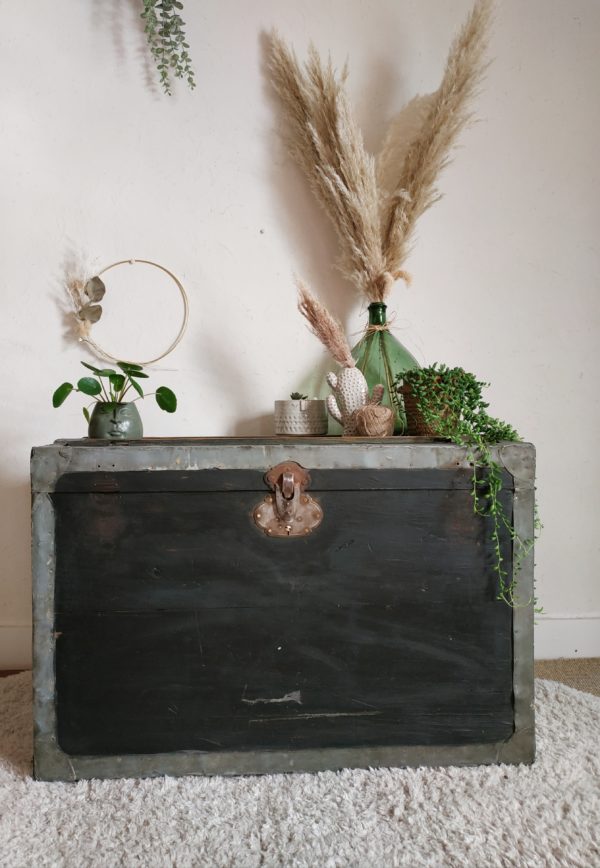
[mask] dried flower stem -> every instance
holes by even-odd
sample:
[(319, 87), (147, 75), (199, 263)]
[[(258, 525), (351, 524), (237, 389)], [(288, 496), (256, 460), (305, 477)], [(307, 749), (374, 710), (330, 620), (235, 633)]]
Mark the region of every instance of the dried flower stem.
[(450, 154), (460, 133), (473, 117), (467, 107), (476, 91), (486, 67), (484, 59), (492, 7), (491, 0), (477, 0), (465, 24), (452, 45), (446, 65), (444, 77), (439, 89), (429, 97), (429, 107), (421, 129), (408, 149), (396, 189), (383, 220), (383, 245), (388, 269), (393, 272), (401, 266), (410, 251), (410, 243), (418, 218), (442, 196), (435, 186), (439, 174), (449, 162)]
[(312, 332), (321, 342), (339, 364), (345, 367), (354, 367), (355, 363), (342, 326), (311, 293), (303, 282), (297, 279), (298, 295), (299, 295), (298, 308), (301, 313), (306, 319)]
[(435, 186), (440, 171), (447, 165), (459, 134), (472, 117), (467, 108), (485, 70), (484, 53), (493, 0), (476, 0), (473, 10), (451, 48), (441, 86), (434, 94), (413, 100), (407, 107), (412, 115), (412, 130), (396, 121), (392, 122), (378, 166), (366, 150), (344, 88), (347, 69), (337, 76), (329, 60), (325, 65), (312, 45), (306, 63), (302, 69), (293, 53), (276, 33), (272, 33), (270, 61), (273, 84), (281, 99), (288, 124), (288, 144), (291, 153), (305, 173), (318, 200), (329, 216), (337, 232), (341, 247), (340, 268), (369, 301), (384, 301), (397, 278), (409, 279), (402, 266), (410, 251), (410, 243), (418, 217), (441, 196)]

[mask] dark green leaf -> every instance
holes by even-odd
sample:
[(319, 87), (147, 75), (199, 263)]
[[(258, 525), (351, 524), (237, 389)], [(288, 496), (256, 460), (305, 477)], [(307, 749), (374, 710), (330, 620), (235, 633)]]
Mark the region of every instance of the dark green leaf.
[(177, 399), (174, 393), (168, 387), (161, 386), (156, 391), (155, 396), (159, 407), (166, 412), (172, 413), (176, 411), (177, 407)]
[(120, 392), (123, 388), (125, 383), (125, 377), (121, 374), (116, 373), (112, 373), (109, 378), (111, 384), (113, 388), (116, 392)]
[(84, 377), (79, 380), (77, 384), (78, 390), (90, 396), (98, 395), (101, 391), (101, 385), (99, 381), (92, 377)]
[(130, 380), (131, 385), (139, 395), (143, 398), (144, 394), (142, 389), (140, 385), (135, 380), (131, 379)]
[(83, 409), (83, 414), (89, 425), (90, 422), (90, 414), (87, 408), (85, 406)]
[(136, 378), (148, 378), (148, 375), (144, 373), (141, 371), (128, 370), (127, 372), (126, 370), (127, 375), (131, 378), (135, 377)]
[(128, 369), (140, 371), (144, 368), (139, 364), (122, 361), (117, 362), (118, 366), (122, 369)]
[(90, 370), (94, 372), (97, 376), (104, 377), (109, 377), (117, 372), (113, 369), (99, 369), (91, 365), (81, 361), (81, 364)]
[(52, 403), (54, 408), (61, 406), (64, 401), (73, 390), (73, 386), (70, 382), (65, 382), (55, 390), (52, 399)]

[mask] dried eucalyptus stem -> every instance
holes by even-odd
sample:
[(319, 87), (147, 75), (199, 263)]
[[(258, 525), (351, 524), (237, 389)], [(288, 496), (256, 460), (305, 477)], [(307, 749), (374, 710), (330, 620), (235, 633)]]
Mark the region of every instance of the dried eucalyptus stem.
[(141, 15), (145, 23), (145, 31), (150, 49), (155, 60), (164, 92), (171, 96), (171, 74), (180, 79), (186, 79), (190, 89), (194, 89), (195, 85), (194, 75), (188, 50), (190, 47), (186, 40), (184, 29), (184, 22), (179, 13), (183, 8), (183, 3), (178, 0), (143, 0), (144, 10)]
[[(447, 164), (459, 134), (472, 117), (467, 108), (485, 69), (484, 54), (493, 0), (476, 0), (473, 10), (451, 48), (440, 88), (434, 94), (413, 100), (391, 125), (378, 163), (366, 151), (362, 135), (351, 110), (345, 89), (346, 69), (338, 76), (329, 61), (323, 64), (314, 46), (310, 48), (308, 60), (302, 68), (294, 53), (275, 32), (271, 37), (270, 67), (274, 86), (281, 99), (287, 122), (288, 144), (291, 153), (306, 175), (313, 191), (334, 225), (340, 241), (340, 269), (369, 301), (384, 301), (396, 279), (409, 279), (402, 267), (410, 251), (410, 243), (418, 217), (441, 196), (435, 186), (440, 172)], [(409, 114), (413, 125), (405, 123)]]

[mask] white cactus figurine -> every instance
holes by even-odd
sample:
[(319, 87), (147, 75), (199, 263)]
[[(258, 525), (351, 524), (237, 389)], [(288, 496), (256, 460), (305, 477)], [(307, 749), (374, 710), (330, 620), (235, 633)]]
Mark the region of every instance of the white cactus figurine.
[(327, 399), (327, 407), (330, 414), (343, 428), (343, 435), (353, 435), (357, 434), (356, 423), (356, 413), (369, 403), (380, 403), (384, 387), (375, 386), (373, 390), (373, 398), (369, 398), (368, 386), (362, 373), (355, 367), (344, 367), (337, 376), (333, 371), (327, 374), (327, 381), (333, 392)]
[(299, 296), (299, 310), (309, 323), (313, 332), (330, 352), (333, 357), (343, 367), (338, 375), (330, 371), (327, 376), (327, 381), (333, 392), (327, 399), (327, 408), (330, 414), (343, 428), (344, 435), (357, 435), (356, 420), (356, 413), (369, 404), (379, 404), (382, 400), (384, 389), (383, 385), (375, 385), (370, 396), (366, 380), (361, 371), (357, 369), (341, 325), (311, 294), (302, 283), (298, 280)]

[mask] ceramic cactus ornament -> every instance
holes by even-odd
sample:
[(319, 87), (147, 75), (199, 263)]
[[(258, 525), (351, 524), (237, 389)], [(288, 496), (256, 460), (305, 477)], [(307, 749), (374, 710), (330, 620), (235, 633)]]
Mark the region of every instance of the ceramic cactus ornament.
[(327, 374), (327, 381), (333, 393), (327, 399), (327, 408), (330, 414), (343, 428), (344, 435), (353, 435), (357, 434), (356, 421), (356, 414), (369, 403), (378, 404), (382, 399), (384, 388), (381, 384), (375, 385), (371, 397), (364, 374), (357, 368), (341, 325), (314, 297), (302, 283), (298, 282), (299, 296), (299, 310), (307, 320), (313, 332), (329, 351), (335, 360), (343, 367), (338, 374), (331, 372)]
[(357, 428), (357, 414), (366, 406), (370, 404), (380, 404), (384, 390), (381, 384), (375, 386), (370, 397), (365, 377), (356, 367), (346, 366), (337, 375), (331, 371), (327, 376), (327, 381), (333, 392), (327, 399), (327, 407), (330, 414), (343, 428), (344, 435), (355, 435), (359, 432)]

